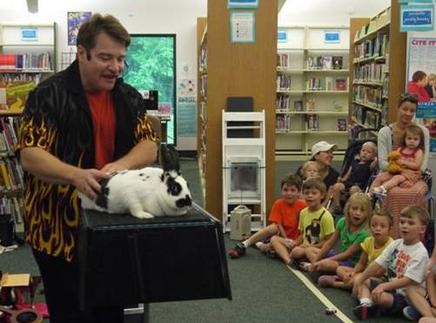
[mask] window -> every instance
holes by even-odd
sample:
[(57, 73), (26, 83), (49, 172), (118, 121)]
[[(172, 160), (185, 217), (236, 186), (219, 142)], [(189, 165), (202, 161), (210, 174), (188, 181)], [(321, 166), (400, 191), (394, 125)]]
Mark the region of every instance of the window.
[(124, 72), (124, 81), (135, 87), (138, 91), (151, 90), (158, 90), (158, 97), (159, 107), (167, 107), (170, 111), (171, 119), (167, 124), (167, 143), (176, 145), (176, 125), (175, 123), (176, 109), (176, 42), (175, 34), (131, 34), (132, 40), (127, 53), (127, 66)]

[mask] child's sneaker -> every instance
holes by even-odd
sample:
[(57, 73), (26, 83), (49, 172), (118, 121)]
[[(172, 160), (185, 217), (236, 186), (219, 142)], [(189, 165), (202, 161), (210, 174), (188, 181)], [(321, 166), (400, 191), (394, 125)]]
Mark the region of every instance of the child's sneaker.
[(270, 250), (269, 245), (269, 244), (262, 242), (256, 242), (255, 245), (262, 253), (266, 253)]
[(413, 321), (418, 321), (421, 317), (422, 316), (413, 306), (409, 305), (404, 308), (403, 309), (403, 314), (406, 319)]
[(366, 304), (359, 304), (353, 308), (353, 312), (356, 317), (360, 320), (365, 320), (373, 314), (374, 310), (374, 306), (370, 306)]
[(244, 255), (245, 255), (246, 251), (246, 247), (241, 243), (237, 243), (239, 244), (236, 244), (234, 248), (233, 248), (228, 251), (228, 256), (229, 254), (230, 258), (238, 258)]

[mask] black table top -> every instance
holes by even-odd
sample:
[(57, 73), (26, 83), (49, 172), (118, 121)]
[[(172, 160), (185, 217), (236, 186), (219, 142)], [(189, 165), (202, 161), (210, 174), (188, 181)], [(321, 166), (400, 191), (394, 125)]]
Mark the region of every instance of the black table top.
[(170, 226), (176, 224), (179, 226), (185, 224), (192, 224), (194, 223), (199, 224), (202, 222), (210, 224), (212, 222), (220, 222), (206, 211), (196, 204), (194, 202), (193, 205), (186, 215), (180, 216), (156, 216), (150, 219), (140, 219), (128, 214), (109, 214), (104, 212), (100, 212), (92, 210), (85, 210), (83, 213), (82, 222), (82, 226), (97, 229), (103, 229), (107, 227), (113, 228), (116, 227), (133, 228), (150, 227), (157, 227)]

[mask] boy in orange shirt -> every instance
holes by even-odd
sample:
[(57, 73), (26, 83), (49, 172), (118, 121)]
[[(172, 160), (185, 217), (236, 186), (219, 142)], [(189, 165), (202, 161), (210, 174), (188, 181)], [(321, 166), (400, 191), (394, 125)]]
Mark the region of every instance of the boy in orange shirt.
[(272, 251), (271, 243), (264, 243), (260, 241), (273, 237), (279, 240), (285, 244), (291, 244), (292, 241), (297, 239), (299, 235), (298, 223), (300, 210), (306, 207), (305, 200), (299, 199), (302, 185), (302, 181), (299, 176), (290, 174), (281, 180), (281, 198), (275, 201), (271, 210), (269, 217), (269, 225), (254, 234), (246, 240), (237, 244), (234, 248), (230, 249), (228, 253), (231, 258), (238, 258), (246, 254), (246, 248), (254, 244), (263, 252), (267, 252)]

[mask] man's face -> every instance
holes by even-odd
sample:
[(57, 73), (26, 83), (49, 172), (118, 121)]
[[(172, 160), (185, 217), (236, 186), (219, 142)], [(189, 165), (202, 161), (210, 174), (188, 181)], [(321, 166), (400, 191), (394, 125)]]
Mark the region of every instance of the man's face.
[(90, 50), (90, 58), (88, 61), (86, 49), (80, 45), (78, 47), (78, 55), (81, 78), (83, 86), (86, 91), (98, 91), (105, 90), (109, 91), (113, 89), (117, 78), (120, 76), (124, 68), (124, 64), (126, 53), (126, 48), (123, 44), (116, 41), (105, 33), (100, 33), (96, 38), (96, 42), (95, 47)]

